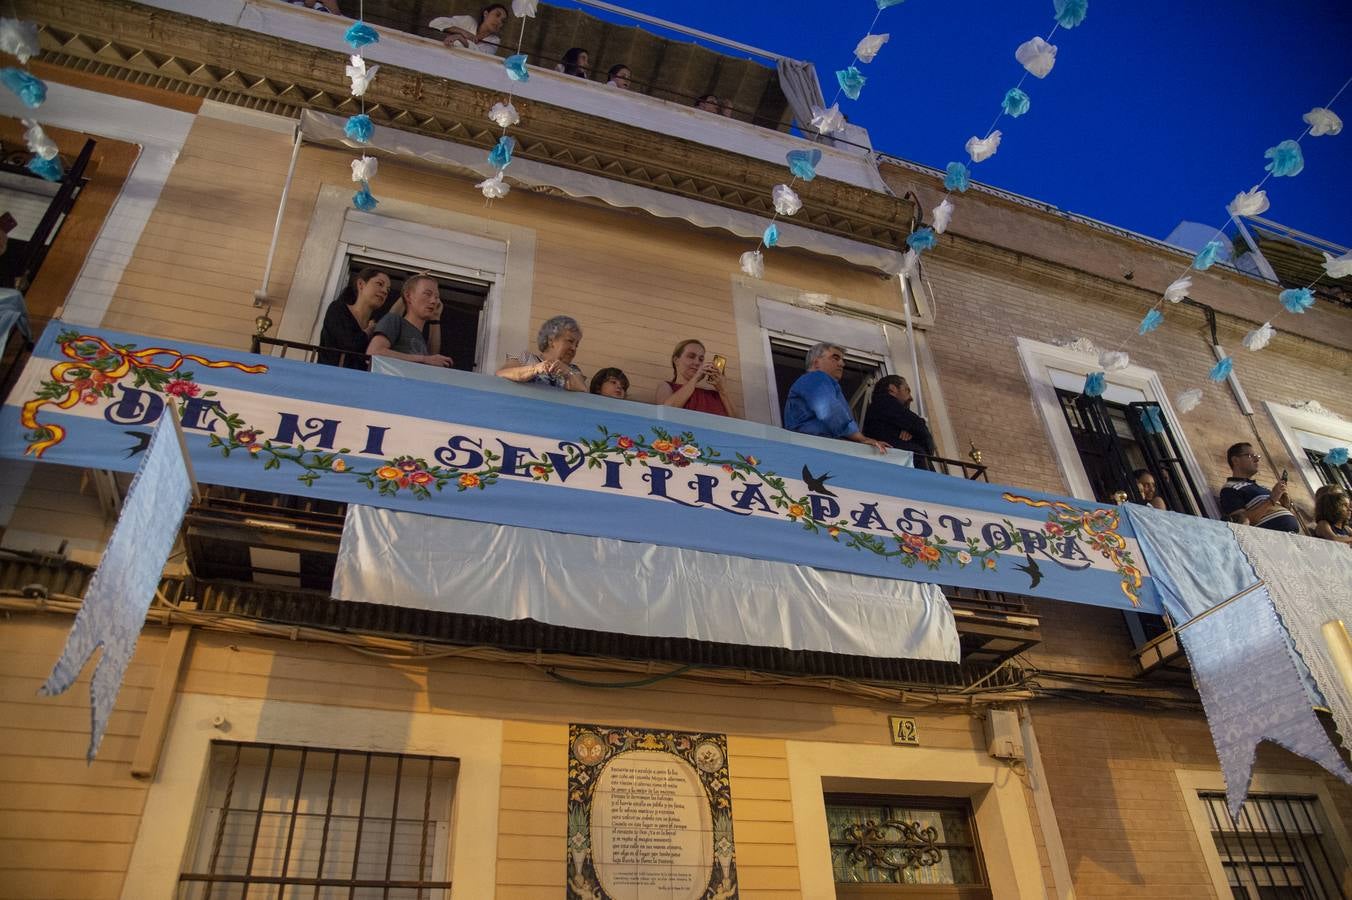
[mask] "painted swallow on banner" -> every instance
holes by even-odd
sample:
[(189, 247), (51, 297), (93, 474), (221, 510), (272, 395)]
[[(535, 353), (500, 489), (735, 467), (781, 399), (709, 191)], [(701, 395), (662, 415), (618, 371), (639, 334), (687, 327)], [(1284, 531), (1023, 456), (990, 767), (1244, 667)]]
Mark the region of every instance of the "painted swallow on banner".
[(1026, 556), (1027, 563), (1024, 565), (1017, 565), (1015, 568), (1028, 574), (1030, 578), (1029, 590), (1037, 587), (1043, 577), (1040, 567), (1030, 554)]
[(805, 464), (802, 470), (802, 477), (810, 492), (830, 497), (837, 496), (825, 486), (825, 482), (832, 477), (829, 472), (820, 476), (813, 476)]
[(137, 454), (144, 452), (148, 447), (151, 437), (151, 433), (147, 432), (133, 431), (128, 430), (123, 433), (135, 439), (136, 443), (127, 449), (125, 458), (129, 458)]

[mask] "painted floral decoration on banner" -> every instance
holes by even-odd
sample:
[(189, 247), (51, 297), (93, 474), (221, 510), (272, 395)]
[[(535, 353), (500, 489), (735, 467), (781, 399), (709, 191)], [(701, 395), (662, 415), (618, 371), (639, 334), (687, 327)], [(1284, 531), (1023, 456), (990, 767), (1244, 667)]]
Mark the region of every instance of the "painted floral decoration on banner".
[(1042, 531), (1049, 536), (1054, 550), (1060, 550), (1065, 541), (1072, 539), (1088, 545), (1111, 563), (1120, 577), (1122, 590), (1135, 607), (1140, 605), (1139, 593), (1142, 583), (1142, 574), (1127, 546), (1126, 540), (1117, 532), (1122, 518), (1118, 509), (1100, 507), (1092, 509), (1083, 509), (1060, 502), (1035, 500), (1010, 493), (1003, 493), (1003, 500), (1051, 510)]

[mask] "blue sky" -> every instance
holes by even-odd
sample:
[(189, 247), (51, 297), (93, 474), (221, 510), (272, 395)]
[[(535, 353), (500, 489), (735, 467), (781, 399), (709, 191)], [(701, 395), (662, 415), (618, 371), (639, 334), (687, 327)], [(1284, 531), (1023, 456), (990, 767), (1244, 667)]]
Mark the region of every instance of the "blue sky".
[[(1181, 219), (1219, 225), (1226, 219), (1225, 204), (1264, 177), (1264, 150), (1303, 131), (1302, 114), (1325, 103), (1352, 74), (1352, 3), (1347, 0), (1234, 0), (1226, 4), (1178, 0), (1091, 0), (1086, 22), (1051, 39), (1059, 48), (1056, 66), (1044, 81), (1030, 78), (1023, 87), (1033, 100), (1028, 115), (1000, 121), (1003, 141), (997, 155), (974, 168), (975, 179), (1155, 237), (1165, 237)], [(908, 0), (883, 12), (874, 31), (892, 35), (874, 63), (860, 68), (869, 79), (858, 101), (841, 100), (843, 112), (869, 130), (876, 150), (942, 168), (950, 160), (965, 160), (964, 142), (990, 125), (1005, 92), (1024, 72), (1012, 56), (1017, 45), (1035, 35), (1045, 37), (1053, 24), (1051, 0)], [(871, 0), (835, 0), (829, 3), (758, 0), (618, 0), (623, 6), (817, 64), (828, 100), (835, 90), (834, 71), (845, 66), (877, 9)], [(1342, 134), (1302, 140), (1307, 167), (1299, 176), (1269, 180), (1270, 219), (1352, 247), (1352, 86), (1332, 108), (1349, 123)]]

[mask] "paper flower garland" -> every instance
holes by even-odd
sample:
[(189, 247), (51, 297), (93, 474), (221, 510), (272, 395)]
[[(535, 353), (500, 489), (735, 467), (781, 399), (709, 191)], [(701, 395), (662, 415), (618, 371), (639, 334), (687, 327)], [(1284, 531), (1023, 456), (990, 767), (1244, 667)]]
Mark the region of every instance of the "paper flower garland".
[(1342, 120), (1335, 113), (1326, 108), (1316, 107), (1305, 114), (1302, 118), (1309, 126), (1309, 134), (1314, 137), (1339, 134), (1342, 129)]
[(946, 190), (950, 191), (965, 192), (969, 186), (969, 172), (967, 166), (959, 162), (950, 162), (946, 168), (946, 174), (943, 184)]
[(1199, 389), (1194, 388), (1183, 391), (1175, 397), (1175, 404), (1181, 414), (1186, 414), (1196, 408), (1201, 402), (1203, 398), (1203, 392)]
[(1247, 350), (1255, 352), (1264, 349), (1270, 342), (1275, 335), (1275, 331), (1269, 322), (1265, 322), (1259, 328), (1249, 332), (1243, 339), (1242, 343)]
[(41, 125), (34, 120), (26, 119), (21, 121), (25, 128), (25, 141), (28, 150), (41, 158), (50, 160), (56, 158), (59, 151), (56, 143), (47, 136)]
[(360, 144), (365, 144), (369, 142), (374, 130), (374, 127), (369, 116), (363, 113), (349, 117), (344, 128), (344, 133), (348, 139)]
[(1071, 29), (1082, 23), (1086, 17), (1087, 11), (1087, 0), (1054, 0), (1055, 19), (1061, 27)]
[(855, 57), (865, 64), (872, 62), (884, 44), (888, 42), (890, 35), (886, 34), (877, 35), (869, 34), (860, 40), (855, 49)]
[(941, 234), (945, 233), (950, 222), (954, 211), (954, 205), (946, 196), (933, 211), (933, 226), (934, 230), (937, 234)]
[(797, 213), (802, 207), (802, 202), (798, 195), (789, 185), (779, 184), (772, 189), (772, 203), (777, 214), (788, 217)]
[(904, 0), (876, 0), (876, 5), (878, 10), (881, 11), (904, 2)]
[[(365, 111), (364, 96), (379, 70), (379, 65), (368, 68), (362, 54), (362, 49), (379, 41), (379, 34), (369, 25), (360, 19), (344, 31), (344, 40), (356, 52), (350, 56), (345, 72), (350, 81), (350, 94), (361, 101), (361, 112), (349, 118), (344, 128), (344, 133), (350, 141), (363, 145), (369, 143), (374, 131), (373, 123)], [(369, 183), (376, 175), (378, 168), (378, 160), (363, 153), (361, 158), (351, 161), (352, 181), (360, 183), (361, 187), (353, 196), (352, 203), (356, 209), (367, 212), (374, 210), (379, 203), (371, 193)]]
[(379, 203), (371, 193), (368, 184), (363, 183), (361, 189), (353, 194), (353, 206), (359, 210), (366, 212), (373, 211)]
[(1227, 356), (1219, 360), (1211, 369), (1208, 375), (1209, 380), (1216, 382), (1224, 381), (1231, 374), (1233, 367), (1233, 361), (1231, 357)]
[(937, 238), (933, 229), (928, 227), (922, 227), (909, 234), (906, 240), (907, 245), (910, 249), (918, 254), (931, 249), (937, 244)]
[(1106, 374), (1103, 372), (1094, 372), (1087, 375), (1083, 391), (1084, 395), (1090, 397), (1101, 397), (1106, 390)]
[(505, 171), (499, 170), (492, 177), (480, 182), (475, 185), (487, 200), (500, 199), (508, 194), (511, 188), (504, 180)]
[(504, 169), (511, 163), (513, 153), (517, 143), (514, 137), (505, 135), (500, 137), (488, 155), (488, 163), (495, 169)]
[(740, 260), (740, 266), (743, 273), (753, 278), (760, 279), (764, 277), (764, 261), (762, 253), (758, 250), (752, 250), (741, 253)]
[(1301, 314), (1314, 305), (1315, 300), (1312, 290), (1308, 288), (1301, 288), (1297, 289), (1290, 289), (1280, 292), (1279, 299), (1283, 307), (1289, 312), (1296, 314)]
[(795, 177), (804, 181), (812, 181), (816, 175), (816, 167), (822, 156), (822, 152), (819, 148), (810, 150), (795, 150), (787, 152), (786, 157), (789, 168)]
[(368, 69), (362, 55), (351, 55), (350, 63), (345, 70), (346, 75), (351, 81), (350, 95), (361, 98), (375, 77), (379, 69), (379, 65), (372, 66)]
[(857, 100), (867, 79), (857, 68), (852, 65), (836, 72), (836, 78), (842, 93), (851, 100)]
[(533, 17), (537, 14), (538, 0), (512, 0), (512, 13), (519, 18), (526, 18)]
[(1216, 261), (1222, 248), (1221, 242), (1214, 240), (1207, 243), (1196, 255), (1192, 263), (1192, 268), (1200, 271), (1204, 271), (1210, 268)]
[(994, 130), (984, 140), (973, 136), (966, 142), (965, 149), (974, 163), (979, 163), (991, 157), (997, 152), (1002, 136), (1000, 130)]
[(1016, 87), (1008, 90), (1002, 102), (1002, 109), (1005, 114), (1013, 118), (1017, 118), (1027, 113), (1031, 105), (1031, 101), (1029, 95), (1020, 89)]
[(60, 182), (65, 172), (59, 160), (55, 158), (50, 159), (35, 155), (26, 163), (26, 168), (31, 172), (47, 181)]
[(527, 55), (518, 53), (504, 59), (503, 64), (509, 78), (513, 81), (523, 83), (529, 81), (529, 73), (527, 69)]
[(1323, 267), (1329, 277), (1334, 279), (1352, 276), (1352, 250), (1338, 257), (1334, 257), (1325, 251)]
[(1016, 59), (1028, 73), (1039, 79), (1045, 78), (1051, 71), (1055, 64), (1057, 48), (1040, 37), (1034, 37), (1017, 47), (1015, 55)]
[(1341, 466), (1346, 465), (1349, 460), (1349, 448), (1345, 447), (1336, 447), (1327, 452), (1324, 457), (1323, 462), (1335, 466)]
[(359, 20), (348, 28), (344, 35), (344, 40), (355, 50), (359, 50), (364, 47), (379, 41), (379, 35), (372, 27)]
[(1178, 303), (1187, 297), (1192, 285), (1192, 280), (1190, 276), (1184, 276), (1177, 279), (1168, 286), (1163, 295), (1163, 299), (1171, 303)]
[(1163, 323), (1163, 314), (1157, 309), (1151, 309), (1146, 314), (1138, 327), (1138, 333), (1142, 335), (1149, 333), (1157, 329)]
[(30, 58), (39, 54), (40, 48), (37, 26), (33, 23), (11, 18), (0, 18), (0, 52), (16, 56), (21, 64), (27, 64)]
[(776, 224), (771, 222), (764, 231), (762, 238), (762, 242), (767, 248), (777, 246), (779, 238), (779, 232)]
[(820, 134), (835, 134), (844, 130), (846, 123), (837, 103), (826, 109), (815, 106), (811, 107), (812, 116), (809, 125)]
[(364, 155), (359, 159), (353, 160), (351, 164), (353, 182), (368, 182), (377, 175), (378, 167), (378, 159)]
[(1285, 140), (1264, 152), (1264, 158), (1271, 160), (1265, 168), (1273, 177), (1291, 177), (1300, 173), (1304, 168), (1303, 156), (1298, 143), (1292, 140)]
[(1157, 406), (1146, 406), (1141, 411), (1141, 423), (1147, 433), (1154, 434), (1162, 434), (1164, 431), (1164, 424), (1161, 409)]
[(1118, 351), (1102, 351), (1099, 356), (1099, 366), (1107, 372), (1119, 371), (1128, 367), (1129, 363), (1129, 357), (1127, 353)]
[(18, 96), (23, 103), (30, 108), (38, 108), (46, 99), (47, 89), (45, 83), (26, 71), (11, 67), (0, 69), (0, 83)]
[(488, 118), (498, 126), (505, 129), (520, 122), (520, 117), (518, 112), (511, 102), (497, 102), (489, 111)]
[(1261, 190), (1255, 186), (1248, 191), (1239, 193), (1227, 207), (1227, 212), (1234, 217), (1239, 217), (1260, 215), (1268, 209), (1270, 205), (1265, 191)]

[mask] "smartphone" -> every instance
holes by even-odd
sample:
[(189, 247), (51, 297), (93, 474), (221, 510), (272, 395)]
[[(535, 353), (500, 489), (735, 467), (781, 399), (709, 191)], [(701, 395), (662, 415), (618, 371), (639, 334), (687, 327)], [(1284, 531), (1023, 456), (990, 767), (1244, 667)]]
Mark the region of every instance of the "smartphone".
[(0, 231), (7, 235), (18, 225), (17, 221), (10, 212), (6, 211), (0, 217)]
[(1282, 471), (1280, 479), (1283, 482), (1288, 482), (1289, 478), (1288, 470), (1284, 468)]
[(727, 361), (725, 357), (716, 353), (713, 358), (713, 363), (714, 367), (720, 376), (725, 374)]

